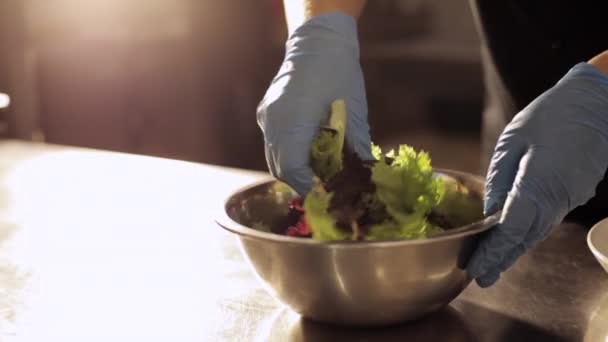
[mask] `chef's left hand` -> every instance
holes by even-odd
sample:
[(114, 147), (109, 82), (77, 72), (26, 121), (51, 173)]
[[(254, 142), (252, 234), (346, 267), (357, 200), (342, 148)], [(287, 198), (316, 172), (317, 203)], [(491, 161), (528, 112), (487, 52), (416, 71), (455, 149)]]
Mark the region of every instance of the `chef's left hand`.
[(594, 195), (596, 187), (603, 177), (608, 166), (608, 75), (596, 68), (597, 64), (578, 63), (553, 87), (540, 96), (514, 117), (499, 138), (487, 176), (485, 207), (486, 216), (502, 209), (501, 220), (480, 242), (467, 267), (468, 275), (482, 287), (491, 286), (526, 250), (545, 238), (553, 226), (561, 222), (568, 212), (589, 200)]

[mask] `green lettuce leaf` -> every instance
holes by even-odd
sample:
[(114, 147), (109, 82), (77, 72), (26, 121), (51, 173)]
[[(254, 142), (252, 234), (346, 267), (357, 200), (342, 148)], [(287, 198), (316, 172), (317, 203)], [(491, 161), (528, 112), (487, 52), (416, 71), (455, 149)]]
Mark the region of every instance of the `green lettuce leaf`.
[(426, 220), (424, 216), (419, 214), (414, 214), (410, 215), (404, 215), (399, 218), (399, 221), (390, 220), (384, 223), (371, 226), (366, 237), (367, 240), (379, 240), (402, 239), (413, 239), (426, 236)]
[(466, 225), (479, 220), (483, 219), (483, 200), (480, 195), (474, 192), (470, 192), (465, 185), (454, 179), (448, 178), (444, 179), (445, 189), (442, 201), (432, 210), (438, 215), (449, 218), (451, 225), (457, 227)]
[(311, 166), (315, 175), (325, 181), (326, 181), (332, 177), (340, 171), (342, 167), (342, 161), (341, 150), (338, 150), (337, 134), (335, 131), (325, 130), (321, 130), (313, 142), (311, 153)]
[(427, 222), (426, 231), (426, 237), (431, 236), (439, 233), (444, 232), (444, 229), (436, 225)]
[(344, 100), (337, 100), (332, 103), (332, 109), (328, 126), (321, 129), (317, 136), (313, 141), (311, 151), (311, 166), (314, 174), (323, 181), (327, 181), (340, 171), (343, 166), (343, 151), (346, 121), (346, 112)]
[(377, 145), (372, 142), (372, 146), (371, 148), (372, 154), (376, 160), (380, 160), (383, 159), (382, 151), (381, 147)]
[(427, 237), (445, 231), (437, 226), (430, 223), (425, 216), (418, 214), (401, 216), (399, 222), (393, 220), (389, 220), (381, 224), (372, 225), (364, 239), (367, 240), (383, 240), (406, 239), (415, 239)]
[(339, 229), (336, 224), (336, 218), (328, 212), (328, 210), (331, 200), (333, 194), (326, 192), (323, 186), (319, 180), (315, 179), (313, 183), (313, 187), (306, 197), (304, 203), (306, 219), (312, 230), (312, 238), (316, 240), (344, 240), (349, 239), (351, 235), (349, 233)]

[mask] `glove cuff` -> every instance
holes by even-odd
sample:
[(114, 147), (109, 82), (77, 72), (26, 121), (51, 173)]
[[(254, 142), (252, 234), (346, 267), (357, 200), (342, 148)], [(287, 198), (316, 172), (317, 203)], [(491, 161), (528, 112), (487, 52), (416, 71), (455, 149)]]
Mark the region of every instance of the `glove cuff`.
[(357, 22), (355, 18), (347, 14), (340, 12), (330, 12), (321, 14), (310, 19), (295, 30), (286, 43), (286, 50), (287, 54), (302, 53), (314, 53), (333, 50), (334, 51), (348, 50), (348, 54), (354, 54), (358, 59), (359, 53), (359, 47), (357, 27)]
[(571, 79), (576, 79), (592, 81), (606, 92), (606, 97), (608, 100), (608, 76), (601, 72), (596, 67), (589, 63), (585, 62), (580, 62), (572, 67), (566, 74), (558, 83), (561, 83)]

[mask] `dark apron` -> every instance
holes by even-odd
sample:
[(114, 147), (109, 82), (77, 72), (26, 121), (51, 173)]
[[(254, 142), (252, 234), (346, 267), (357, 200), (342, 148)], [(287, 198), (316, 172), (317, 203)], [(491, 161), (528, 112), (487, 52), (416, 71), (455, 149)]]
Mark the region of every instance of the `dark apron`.
[[(486, 170), (498, 136), (514, 115), (534, 99), (555, 84), (576, 63), (586, 61), (608, 48), (608, 1), (516, 0), (471, 0), (471, 5), (482, 39), (482, 50), (484, 77), (486, 88), (486, 108), (484, 112), (483, 135), (483, 165)], [(576, 209), (567, 218), (589, 226), (603, 218), (608, 217), (608, 182), (605, 178), (598, 186), (596, 196), (585, 205)]]

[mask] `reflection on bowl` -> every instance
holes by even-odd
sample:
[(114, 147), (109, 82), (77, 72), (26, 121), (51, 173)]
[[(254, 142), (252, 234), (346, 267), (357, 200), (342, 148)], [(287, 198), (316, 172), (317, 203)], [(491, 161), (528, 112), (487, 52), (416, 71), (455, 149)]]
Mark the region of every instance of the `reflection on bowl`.
[(599, 222), (595, 225), (592, 228), (589, 232), (587, 238), (588, 245), (592, 252), (595, 257), (605, 270), (608, 272), (608, 218)]
[[(253, 270), (269, 293), (301, 315), (312, 320), (348, 325), (385, 325), (415, 319), (441, 309), (458, 296), (470, 282), (463, 269), (481, 233), (493, 226), (498, 220), (500, 213), (442, 233), (427, 239), (371, 242), (348, 242), (342, 241), (322, 242), (264, 232), (249, 228), (260, 222), (272, 228), (284, 226), (287, 203), (294, 195), (291, 190), (274, 181), (267, 181), (238, 191), (228, 198), (224, 211), (217, 219), (218, 224), (238, 237), (242, 252)], [(473, 175), (441, 169), (437, 175), (453, 182), (458, 182), (468, 190), (473, 198), (480, 202), (483, 197), (484, 179)], [(453, 215), (464, 217), (459, 209)], [(457, 203), (449, 208), (462, 208)], [(475, 217), (483, 217), (479, 212)]]

